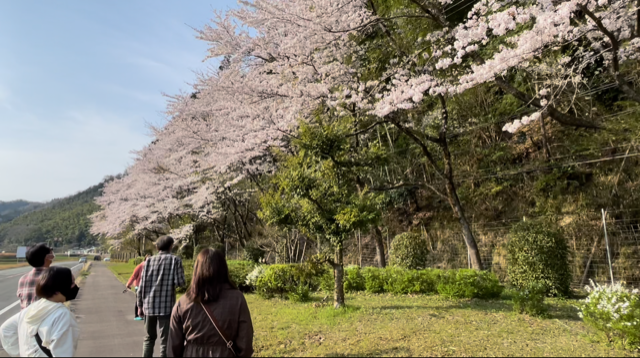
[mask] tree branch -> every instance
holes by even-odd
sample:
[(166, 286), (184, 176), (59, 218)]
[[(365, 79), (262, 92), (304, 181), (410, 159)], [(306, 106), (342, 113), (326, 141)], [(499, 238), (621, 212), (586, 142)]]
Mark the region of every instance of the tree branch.
[(613, 74), (620, 89), (628, 96), (636, 102), (640, 103), (640, 95), (632, 88), (628, 84), (620, 73), (619, 55), (620, 45), (619, 41), (613, 33), (609, 31), (599, 18), (585, 6), (579, 3), (579, 8), (590, 18), (592, 19), (600, 31), (610, 40), (612, 48), (612, 58)]

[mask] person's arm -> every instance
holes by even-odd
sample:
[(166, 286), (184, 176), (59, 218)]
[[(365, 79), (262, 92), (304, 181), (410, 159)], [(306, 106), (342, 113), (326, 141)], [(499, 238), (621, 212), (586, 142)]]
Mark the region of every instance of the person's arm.
[[(139, 286), (139, 289), (137, 290), (136, 297), (138, 310), (143, 313), (143, 307), (145, 295), (147, 290), (146, 289), (146, 279), (145, 279), (148, 271), (148, 267), (149, 263), (152, 260), (147, 260), (144, 264), (141, 274)], [(141, 314), (138, 315), (142, 316)]]
[(131, 289), (132, 285), (137, 281), (139, 281), (141, 274), (141, 272), (144, 266), (144, 264), (141, 264), (137, 266), (136, 267), (130, 278), (127, 283), (126, 287), (129, 289)]
[(182, 261), (180, 258), (176, 258), (177, 261), (176, 266), (175, 281), (174, 283), (175, 287), (185, 287), (186, 283)]
[(250, 312), (246, 300), (242, 294), (240, 304), (238, 328), (238, 334), (234, 341), (234, 346), (236, 350), (236, 354), (240, 357), (250, 357), (254, 354), (253, 341), (254, 332)]
[(1, 325), (0, 330), (0, 339), (2, 346), (7, 353), (8, 354), (13, 357), (17, 357), (20, 355), (19, 348), (18, 329), (19, 317), (20, 313), (17, 313)]
[(180, 300), (174, 307), (171, 316), (170, 326), (170, 330), (167, 347), (168, 347), (168, 357), (183, 357), (184, 351), (184, 346), (185, 338), (183, 328), (183, 323), (182, 316), (180, 308)]
[(138, 272), (138, 267), (136, 267), (133, 272), (126, 284), (126, 288), (131, 289), (131, 287), (134, 281), (135, 281), (137, 270)]

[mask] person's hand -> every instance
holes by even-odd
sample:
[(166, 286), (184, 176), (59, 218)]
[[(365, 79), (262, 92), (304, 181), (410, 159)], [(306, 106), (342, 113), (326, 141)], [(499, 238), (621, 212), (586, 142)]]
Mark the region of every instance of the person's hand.
[(138, 313), (139, 317), (144, 317), (144, 315), (143, 308), (138, 307), (140, 308), (138, 308)]
[(129, 290), (131, 289), (131, 286), (129, 285), (125, 287)]

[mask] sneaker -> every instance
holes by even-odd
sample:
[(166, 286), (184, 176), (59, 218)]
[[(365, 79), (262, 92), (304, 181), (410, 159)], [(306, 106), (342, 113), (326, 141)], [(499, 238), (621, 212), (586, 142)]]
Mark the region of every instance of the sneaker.
[(140, 317), (135, 317), (134, 320), (137, 321), (141, 321), (144, 319)]

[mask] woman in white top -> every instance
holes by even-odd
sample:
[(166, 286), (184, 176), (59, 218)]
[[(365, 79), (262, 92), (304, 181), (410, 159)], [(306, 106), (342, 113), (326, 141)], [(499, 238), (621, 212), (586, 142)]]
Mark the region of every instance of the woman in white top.
[(73, 357), (75, 353), (79, 336), (79, 329), (75, 317), (63, 303), (75, 299), (79, 289), (73, 281), (73, 277), (70, 269), (61, 267), (51, 267), (41, 276), (36, 286), (36, 294), (40, 299), (5, 322), (0, 328), (0, 340), (6, 352), (13, 357)]

